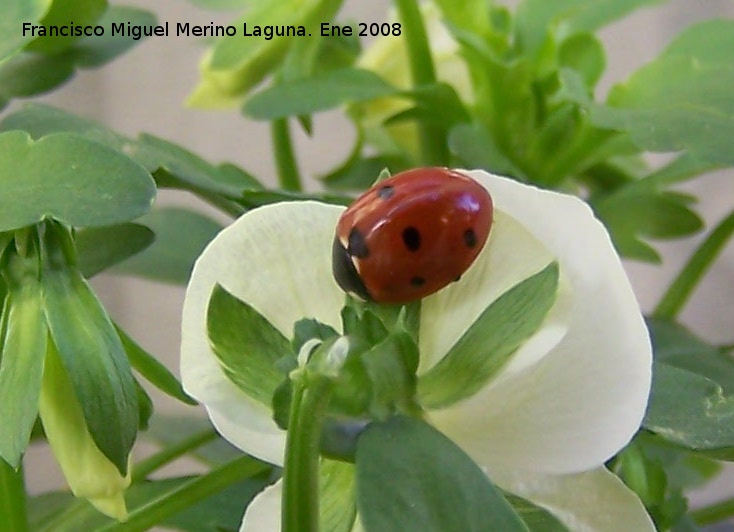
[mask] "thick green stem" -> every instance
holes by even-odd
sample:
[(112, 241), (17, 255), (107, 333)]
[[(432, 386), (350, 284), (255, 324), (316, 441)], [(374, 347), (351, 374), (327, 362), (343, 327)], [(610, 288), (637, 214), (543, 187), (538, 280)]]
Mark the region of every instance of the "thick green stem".
[(169, 446), (163, 449), (159, 452), (136, 464), (132, 473), (132, 482), (143, 480), (150, 474), (185, 454), (215, 439), (218, 434), (212, 429), (207, 429), (197, 433), (186, 439), (174, 445)]
[[(418, 4), (415, 0), (396, 0), (396, 5), (400, 18), (407, 45), (410, 68), (413, 86), (431, 85), (436, 83), (436, 77), (428, 40)], [(423, 164), (436, 165), (448, 165), (449, 157), (444, 128), (438, 125), (426, 123), (418, 123), (419, 139)]]
[(708, 236), (691, 257), (688, 262), (670, 286), (652, 314), (657, 318), (674, 319), (684, 306), (697, 285), (724, 247), (734, 232), (734, 211), (732, 211)]
[(26, 508), (26, 495), (22, 467), (16, 471), (9, 465), (4, 460), (0, 459), (0, 516), (1, 530), (9, 532), (24, 532), (28, 531), (28, 526)]
[(300, 373), (293, 378), (293, 391), (286, 446), (286, 454), (283, 475), (282, 532), (319, 532), (319, 451), (321, 434), (327, 409), (334, 384), (330, 378), (322, 375)]
[(236, 483), (257, 475), (267, 470), (270, 466), (257, 461), (248, 456), (242, 456), (223, 465), (205, 475), (198, 477), (175, 489), (162, 495), (130, 513), (128, 521), (124, 523), (115, 523), (101, 528), (96, 532), (140, 532), (148, 530), (168, 517)]
[(720, 522), (734, 516), (734, 498), (730, 498), (723, 501), (694, 510), (690, 514), (694, 521), (699, 525), (704, 526)]
[(302, 185), (293, 149), (289, 126), (287, 118), (275, 120), (271, 122), (271, 136), (274, 149), (275, 161), (280, 187), (285, 190), (294, 191), (302, 191)]

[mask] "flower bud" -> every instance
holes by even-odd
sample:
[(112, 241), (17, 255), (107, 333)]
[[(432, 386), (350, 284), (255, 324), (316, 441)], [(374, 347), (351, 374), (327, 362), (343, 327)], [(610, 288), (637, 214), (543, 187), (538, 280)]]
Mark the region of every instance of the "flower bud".
[(131, 480), (129, 470), (127, 475), (123, 477), (115, 466), (96, 446), (88, 430), (80, 403), (77, 399), (70, 379), (62, 364), (54, 343), (50, 339), (44, 370), (39, 407), (41, 419), (47, 439), (73, 494), (77, 497), (86, 498), (99, 511), (120, 521), (127, 520), (127, 509), (123, 495)]

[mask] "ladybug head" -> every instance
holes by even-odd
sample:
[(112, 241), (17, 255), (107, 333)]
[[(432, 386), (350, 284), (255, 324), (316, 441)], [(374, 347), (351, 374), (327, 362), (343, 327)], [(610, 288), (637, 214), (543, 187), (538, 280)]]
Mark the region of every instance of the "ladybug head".
[(366, 287), (355, 266), (352, 256), (342, 244), (337, 234), (334, 239), (332, 249), (332, 268), (334, 277), (341, 289), (364, 300), (373, 300)]

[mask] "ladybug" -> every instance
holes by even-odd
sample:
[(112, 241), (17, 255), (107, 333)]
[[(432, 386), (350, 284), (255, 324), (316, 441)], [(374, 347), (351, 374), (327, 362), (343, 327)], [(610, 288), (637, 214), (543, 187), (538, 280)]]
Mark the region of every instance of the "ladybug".
[(493, 202), (487, 190), (467, 175), (445, 168), (429, 167), (406, 171), (377, 183), (354, 201), (342, 214), (338, 221), (332, 251), (333, 274), (341, 289), (363, 299), (383, 303), (406, 303), (428, 296), (461, 277), (478, 256), (488, 238), (493, 218)]

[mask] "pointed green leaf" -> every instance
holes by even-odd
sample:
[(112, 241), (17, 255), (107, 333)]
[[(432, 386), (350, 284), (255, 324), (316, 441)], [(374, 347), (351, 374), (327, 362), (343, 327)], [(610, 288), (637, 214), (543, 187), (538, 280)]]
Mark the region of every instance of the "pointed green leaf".
[(227, 376), (241, 389), (251, 397), (270, 407), (273, 393), (285, 376), (276, 366), (276, 362), (286, 355), (294, 356), (290, 343), (266, 318), (245, 302), (239, 300), (217, 284), (210, 299), (207, 315), (207, 329), (211, 346)]
[(150, 209), (156, 190), (149, 173), (128, 158), (99, 144), (69, 134), (54, 134), (33, 142), (27, 134), (18, 130), (0, 134), (0, 232), (30, 225), (50, 217), (74, 226), (95, 226), (108, 225), (137, 218)]
[(478, 466), (454, 443), (425, 422), (413, 418), (395, 417), (383, 422), (374, 422), (360, 436), (357, 449), (356, 468), (357, 503), (361, 523), (367, 532), (402, 532), (406, 530), (419, 530), (427, 532), (483, 532), (489, 530), (508, 532), (528, 531), (522, 520)]
[(0, 61), (34, 39), (29, 32), (22, 33), (23, 23), (36, 24), (46, 12), (51, 4), (51, 0), (6, 0), (2, 6), (3, 13), (0, 19)]
[(330, 109), (344, 104), (364, 101), (387, 96), (395, 96), (401, 92), (370, 71), (353, 68), (346, 68), (317, 74), (311, 77), (278, 84), (254, 95), (245, 103), (244, 113), (254, 119), (265, 120), (310, 114)]
[(177, 207), (170, 207), (155, 210), (138, 220), (154, 231), (156, 239), (151, 246), (112, 268), (111, 272), (139, 276), (176, 284), (185, 284), (188, 280), (195, 261), (206, 246), (222, 228), (220, 224), (203, 215), (191, 210)]
[(319, 489), (320, 493), (319, 508), (319, 532), (351, 532), (356, 515), (355, 486), (355, 476), (354, 465), (347, 463), (323, 458), (320, 463), (319, 472)]
[(465, 167), (474, 168), (480, 168), (497, 174), (514, 176), (520, 178), (524, 177), (524, 173), (508, 157), (483, 126), (476, 124), (459, 124), (451, 129), (449, 135), (449, 147)]
[(648, 317), (647, 322), (651, 335), (655, 359), (666, 364), (704, 376), (721, 386), (726, 395), (734, 395), (734, 359), (726, 352), (701, 340), (681, 324), (671, 321)]
[(195, 405), (199, 404), (185, 393), (181, 384), (171, 371), (151, 354), (146, 351), (121, 329), (120, 327), (116, 326), (116, 330), (119, 335), (132, 367), (149, 382), (162, 392), (188, 405)]
[(434, 408), (451, 404), (474, 393), (496, 374), (518, 348), (539, 329), (546, 315), (555, 302), (559, 279), (558, 263), (547, 265), (543, 270), (518, 284), (503, 294), (484, 311), (450, 350), (435, 366), (419, 377), (418, 389), (421, 405)]
[(0, 319), (0, 325), (3, 331), (0, 335), (0, 411), (3, 427), (0, 433), (0, 457), (13, 467), (17, 468), (28, 444), (37, 415), (44, 362), (46, 353), (47, 329), (43, 311), (41, 290), (37, 279), (26, 278), (22, 284), (11, 289), (7, 295)]
[(98, 273), (111, 267), (126, 259), (139, 253), (152, 244), (155, 239), (155, 233), (147, 227), (133, 223), (126, 223), (117, 225), (82, 229), (78, 232), (75, 239), (78, 256), (78, 266), (85, 278), (90, 278)]
[(122, 474), (126, 473), (128, 457), (137, 433), (139, 419), (136, 389), (130, 366), (123, 346), (108, 315), (89, 286), (78, 271), (54, 265), (43, 270), (42, 283), (46, 317), (52, 338), (82, 408), (88, 429), (97, 446)]
[(567, 532), (569, 529), (552, 514), (547, 510), (527, 500), (515, 495), (508, 493), (504, 493), (504, 496), (523, 521), (530, 532)]
[(734, 442), (734, 396), (724, 394), (722, 388), (713, 381), (701, 375), (660, 362), (654, 362), (652, 392), (643, 424), (644, 428), (658, 435), (667, 441), (692, 450), (703, 451), (726, 451), (730, 458)]

